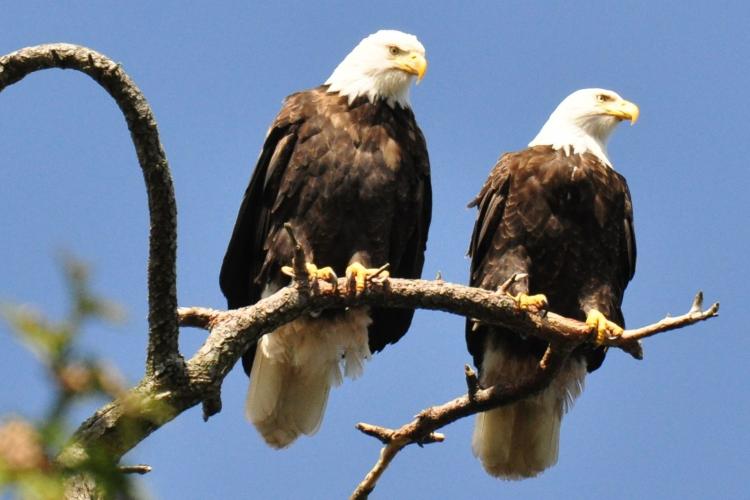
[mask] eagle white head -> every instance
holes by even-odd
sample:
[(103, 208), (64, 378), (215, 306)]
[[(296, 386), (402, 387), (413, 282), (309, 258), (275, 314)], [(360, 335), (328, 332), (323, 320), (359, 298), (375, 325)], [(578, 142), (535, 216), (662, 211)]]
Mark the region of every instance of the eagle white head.
[(567, 154), (581, 154), (585, 152), (592, 153), (607, 165), (612, 167), (607, 155), (607, 141), (617, 124), (623, 120), (630, 120), (634, 125), (639, 115), (639, 109), (637, 105), (624, 99), (615, 92), (605, 89), (591, 88), (576, 91), (564, 99), (553, 112), (535, 138), (528, 145), (549, 145), (556, 149), (563, 148)]
[(329, 85), (328, 92), (335, 92), (348, 97), (350, 103), (359, 96), (367, 96), (371, 103), (381, 98), (391, 106), (398, 104), (405, 108), (410, 106), (409, 97), (409, 89), (414, 77), (419, 81), (424, 77), (427, 66), (424, 47), (415, 36), (394, 30), (381, 30), (365, 38), (344, 58), (325, 83)]

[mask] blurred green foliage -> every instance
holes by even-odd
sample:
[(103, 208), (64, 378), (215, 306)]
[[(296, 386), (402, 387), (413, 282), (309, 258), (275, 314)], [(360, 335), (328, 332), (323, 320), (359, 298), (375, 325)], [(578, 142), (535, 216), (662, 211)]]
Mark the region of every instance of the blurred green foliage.
[(84, 400), (103, 397), (112, 399), (122, 395), (126, 387), (118, 371), (95, 356), (79, 352), (76, 342), (85, 324), (90, 321), (119, 322), (123, 317), (122, 310), (114, 304), (94, 295), (89, 286), (89, 274), (86, 266), (70, 256), (63, 256), (62, 264), (70, 297), (70, 309), (65, 320), (52, 322), (27, 306), (0, 304), (0, 317), (7, 321), (13, 334), (34, 353), (48, 374), (53, 394), (44, 416), (38, 422), (16, 415), (0, 415), (0, 496), (10, 494), (21, 498), (44, 499), (59, 499), (65, 496), (66, 482), (75, 475), (86, 474), (98, 487), (99, 496), (103, 498), (137, 498), (143, 495), (136, 486), (131, 475), (125, 473), (108, 455), (105, 450), (89, 449), (87, 459), (71, 467), (64, 468), (54, 461), (71, 436), (72, 430), (69, 420), (72, 407)]

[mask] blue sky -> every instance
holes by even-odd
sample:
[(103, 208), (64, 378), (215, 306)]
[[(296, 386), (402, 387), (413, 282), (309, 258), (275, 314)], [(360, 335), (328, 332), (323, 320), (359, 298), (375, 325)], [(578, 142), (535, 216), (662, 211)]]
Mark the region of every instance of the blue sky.
[[(430, 66), (424, 82), (412, 91), (412, 103), (430, 149), (435, 204), (424, 275), (431, 278), (439, 269), (446, 280), (466, 283), (468, 262), (464, 256), (475, 215), (465, 204), (477, 193), (499, 153), (525, 147), (563, 96), (581, 87), (609, 87), (642, 107), (638, 125), (618, 127), (610, 144), (610, 159), (629, 181), (634, 203), (638, 254), (637, 273), (626, 294), (624, 309), (629, 326), (639, 326), (686, 310), (697, 288), (723, 304), (720, 318), (646, 341), (642, 363), (613, 351), (602, 368), (587, 378), (587, 388), (563, 423), (559, 464), (537, 479), (507, 484), (488, 477), (470, 452), (471, 418), (445, 428), (446, 443), (405, 450), (383, 477), (372, 498), (714, 498), (743, 496), (749, 456), (748, 331), (742, 321), (748, 295), (748, 155), (750, 7), (744, 2), (456, 2), (270, 2), (261, 6), (248, 2), (36, 2), (4, 2), (0, 34), (0, 54), (38, 43), (63, 41), (87, 45), (121, 62), (153, 106), (174, 178), (179, 214), (178, 289), (180, 305), (224, 306), (217, 275), (239, 203), (267, 128), (288, 93), (320, 84), (360, 38), (383, 27), (415, 33), (425, 45)], [(74, 72), (48, 71), (31, 76), (0, 94), (0, 300), (33, 304), (59, 318), (65, 310), (66, 296), (54, 256), (63, 248), (91, 263), (96, 289), (125, 306), (129, 315), (124, 327), (93, 326), (86, 332), (84, 348), (116, 363), (133, 383), (141, 376), (145, 351), (147, 216), (143, 182), (123, 118), (109, 96), (86, 77)], [(339, 498), (347, 496), (378, 456), (379, 443), (353, 430), (358, 420), (397, 427), (425, 406), (449, 400), (465, 390), (462, 368), (467, 361), (462, 318), (420, 311), (408, 336), (368, 364), (364, 377), (333, 392), (321, 432), (279, 453), (265, 447), (241, 414), (247, 381), (238, 366), (224, 383), (224, 411), (204, 424), (197, 408), (183, 414), (127, 455), (124, 462), (147, 462), (155, 468), (143, 481), (156, 498)], [(0, 327), (0, 411), (38, 416), (48, 396), (42, 372), (31, 355)], [(187, 357), (197, 349), (206, 333), (184, 329), (180, 345)]]

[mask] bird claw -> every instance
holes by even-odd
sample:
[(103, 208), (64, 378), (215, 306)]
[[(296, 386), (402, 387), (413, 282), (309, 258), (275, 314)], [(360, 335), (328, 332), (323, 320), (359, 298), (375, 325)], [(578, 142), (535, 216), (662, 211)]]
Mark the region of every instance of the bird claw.
[(548, 298), (543, 294), (529, 295), (523, 292), (513, 295), (510, 290), (516, 282), (527, 278), (529, 274), (523, 273), (515, 273), (497, 288), (497, 293), (508, 296), (514, 300), (518, 308), (525, 311), (530, 310), (539, 313), (546, 314), (546, 309), (548, 305)]
[(599, 311), (593, 308), (587, 315), (586, 324), (593, 329), (595, 329), (596, 334), (595, 339), (595, 344), (598, 346), (603, 345), (608, 340), (614, 340), (620, 337), (623, 333), (624, 329), (615, 323), (609, 320)]
[[(314, 264), (306, 262), (305, 267), (308, 275), (308, 279), (312, 284), (320, 280), (324, 281), (332, 285), (333, 289), (336, 290), (338, 283), (338, 278), (334, 270), (330, 267), (319, 268)], [(284, 274), (293, 278), (294, 280), (295, 276), (294, 269), (290, 266), (282, 266), (281, 271)]]
[(387, 270), (388, 264), (378, 268), (367, 268), (358, 262), (354, 262), (346, 268), (347, 287), (349, 291), (354, 290), (356, 295), (360, 295), (365, 290), (367, 282), (376, 282), (381, 283), (386, 281), (390, 275)]
[(516, 303), (518, 308), (522, 310), (530, 310), (538, 312), (545, 309), (548, 305), (548, 300), (544, 294), (528, 295), (524, 293), (520, 293), (515, 296), (512, 296)]

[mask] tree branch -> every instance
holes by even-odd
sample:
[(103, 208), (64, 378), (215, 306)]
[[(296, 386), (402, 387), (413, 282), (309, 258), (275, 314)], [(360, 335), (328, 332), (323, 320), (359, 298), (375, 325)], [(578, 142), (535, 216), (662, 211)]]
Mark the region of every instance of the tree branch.
[[(185, 364), (178, 350), (178, 322), (176, 288), (176, 208), (171, 177), (153, 114), (142, 93), (116, 62), (88, 48), (66, 44), (52, 44), (25, 48), (0, 58), (0, 91), (33, 72), (50, 68), (74, 69), (89, 75), (115, 99), (127, 122), (147, 187), (150, 223), (148, 276), (149, 336), (145, 376), (136, 386), (103, 407), (82, 424), (58, 459), (62, 465), (74, 465), (85, 459), (92, 448), (103, 449), (115, 461), (158, 428), (192, 406), (204, 401), (205, 417), (220, 410), (220, 384), (239, 358), (261, 335), (313, 310), (362, 306), (438, 310), (457, 314), (489, 324), (501, 325), (523, 335), (533, 335), (551, 344), (535, 375), (517, 385), (480, 388), (473, 370), (466, 370), (468, 393), (445, 404), (421, 411), (413, 421), (395, 430), (362, 424), (357, 427), (385, 443), (378, 462), (354, 493), (354, 498), (365, 498), (394, 457), (407, 445), (440, 442), (444, 437), (434, 431), (462, 417), (522, 399), (544, 389), (575, 347), (593, 339), (593, 330), (584, 323), (552, 313), (544, 315), (520, 311), (508, 294), (435, 281), (391, 279), (385, 281), (373, 280), (362, 294), (348, 294), (345, 278), (338, 280), (338, 287), (322, 281), (309, 286), (301, 249), (297, 250), (294, 265), (298, 281), (252, 306), (230, 311), (197, 308), (179, 309), (179, 324), (206, 329), (210, 332), (202, 348)], [(622, 337), (607, 340), (604, 344), (639, 355), (638, 339), (689, 325), (718, 315), (718, 303), (702, 312), (698, 297), (689, 313), (677, 318), (667, 318), (653, 325), (625, 332)], [(83, 482), (77, 481), (71, 487), (81, 487), (82, 498), (96, 495)]]
[(133, 81), (122, 69), (120, 65), (100, 53), (85, 47), (59, 43), (28, 47), (0, 57), (0, 91), (36, 71), (53, 68), (77, 70), (89, 76), (107, 91), (116, 102), (125, 117), (143, 174), (147, 189), (150, 221), (148, 274), (149, 334), (146, 373), (163, 376), (166, 381), (178, 376), (184, 367), (178, 349), (178, 326), (175, 312), (177, 307), (176, 286), (176, 205), (171, 177), (165, 153), (160, 143), (157, 126), (148, 102)]
[(692, 306), (688, 313), (675, 317), (668, 316), (654, 324), (631, 330), (627, 330), (619, 339), (613, 339), (610, 345), (617, 347), (621, 347), (628, 343), (652, 336), (656, 334), (690, 325), (713, 317), (718, 316), (719, 302), (712, 304), (707, 310), (701, 310), (703, 298), (702, 292), (698, 292), (695, 298)]
[(125, 466), (120, 466), (119, 469), (122, 472), (126, 474), (136, 474), (143, 475), (148, 473), (152, 471), (152, 467), (146, 464), (137, 464), (133, 465)]
[[(303, 291), (293, 286), (286, 287), (253, 305), (235, 310), (223, 311), (204, 308), (182, 308), (178, 309), (181, 325), (209, 329), (210, 333), (203, 345), (187, 363), (186, 381), (172, 385), (166, 390), (146, 378), (128, 393), (102, 408), (79, 428), (75, 436), (75, 444), (67, 451), (73, 457), (91, 443), (103, 444), (117, 459), (159, 427), (209, 396), (214, 397), (224, 378), (248, 347), (262, 335), (312, 310), (368, 305), (372, 306), (439, 310), (477, 319), (489, 324), (501, 324), (522, 334), (536, 336), (560, 347), (556, 354), (545, 356), (545, 368), (541, 369), (535, 378), (518, 387), (493, 387), (476, 391), (473, 397), (464, 396), (446, 404), (423, 411), (415, 421), (398, 430), (394, 442), (399, 443), (402, 438), (410, 442), (421, 443), (435, 430), (455, 420), (493, 407), (504, 402), (511, 402), (544, 388), (561, 361), (559, 355), (593, 338), (593, 332), (585, 323), (550, 313), (543, 315), (519, 310), (511, 297), (491, 291), (438, 281), (390, 279), (380, 285), (372, 284), (359, 297), (346, 291), (345, 278), (340, 278), (336, 288), (326, 282), (319, 282)], [(661, 325), (661, 331), (683, 327), (716, 315), (716, 309), (708, 311)], [(606, 343), (617, 348), (617, 339)]]
[[(419, 413), (415, 419), (396, 430), (382, 428), (369, 424), (360, 423), (356, 427), (365, 434), (375, 437), (385, 444), (376, 463), (357, 487), (350, 498), (359, 500), (367, 498), (390, 463), (405, 446), (415, 443), (422, 444), (423, 437), (433, 435), (434, 431), (459, 419), (484, 411), (509, 404), (536, 394), (548, 386), (571, 352), (585, 339), (572, 337), (552, 341), (533, 376), (516, 386), (496, 385), (486, 389), (477, 389), (478, 385), (474, 371), (469, 366), (465, 367), (468, 390), (468, 394), (441, 405), (431, 407)], [(656, 323), (634, 330), (626, 330), (621, 337), (606, 341), (607, 346), (625, 348), (642, 338), (693, 324), (718, 315), (719, 304), (715, 303), (705, 311), (701, 311), (702, 295), (700, 291), (688, 313), (674, 318), (668, 317)], [(527, 332), (536, 336), (533, 332)]]

